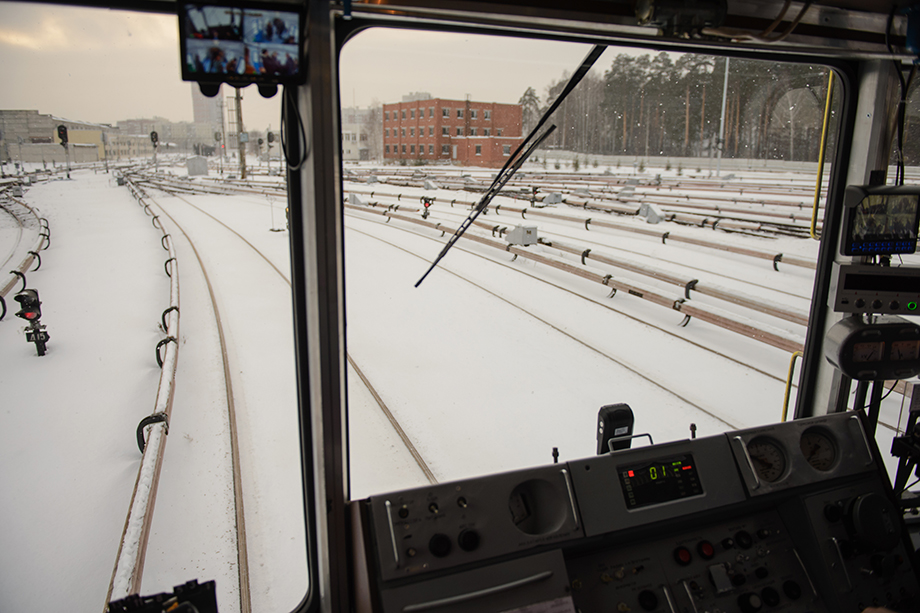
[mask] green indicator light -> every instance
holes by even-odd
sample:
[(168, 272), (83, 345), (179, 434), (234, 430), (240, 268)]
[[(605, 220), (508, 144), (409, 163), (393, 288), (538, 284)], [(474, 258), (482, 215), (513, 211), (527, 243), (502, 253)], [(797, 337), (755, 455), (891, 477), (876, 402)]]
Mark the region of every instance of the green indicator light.
[(916, 310), (918, 306), (918, 302), (909, 302), (907, 306), (908, 310), (912, 311)]

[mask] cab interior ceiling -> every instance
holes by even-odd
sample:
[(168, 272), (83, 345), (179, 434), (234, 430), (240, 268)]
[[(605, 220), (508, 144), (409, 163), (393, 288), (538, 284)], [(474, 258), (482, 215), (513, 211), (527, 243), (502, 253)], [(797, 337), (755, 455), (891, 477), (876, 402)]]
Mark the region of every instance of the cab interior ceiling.
[[(416, 21), (463, 26), (489, 27), (522, 31), (567, 33), (574, 37), (611, 37), (611, 42), (655, 39), (663, 45), (689, 43), (705, 47), (738, 46), (743, 50), (757, 50), (839, 56), (858, 58), (881, 57), (888, 53), (886, 34), (890, 12), (908, 3), (879, 0), (843, 0), (832, 2), (790, 2), (787, 7), (785, 0), (762, 1), (746, 0), (706, 0), (689, 3), (667, 0), (570, 0), (564, 3), (557, 0), (512, 0), (490, 1), (440, 0), (341, 0), (328, 3), (332, 10), (348, 11), (355, 16), (390, 21)], [(725, 6), (724, 20), (718, 30), (756, 33), (765, 31), (782, 13), (783, 23), (788, 24), (807, 6), (794, 30), (780, 41), (732, 43), (730, 37), (695, 34), (691, 37), (672, 35), (652, 25), (641, 26), (637, 14), (638, 4), (649, 5), (661, 13), (671, 13), (680, 5), (697, 7), (699, 11), (711, 11), (713, 7)], [(24, 0), (32, 2), (175, 14), (177, 0)], [(896, 49), (903, 48), (907, 20), (899, 16), (893, 20), (888, 42)], [(316, 0), (267, 0), (274, 4), (279, 2), (308, 7), (327, 4)], [(262, 0), (247, 0), (248, 4), (258, 5)]]

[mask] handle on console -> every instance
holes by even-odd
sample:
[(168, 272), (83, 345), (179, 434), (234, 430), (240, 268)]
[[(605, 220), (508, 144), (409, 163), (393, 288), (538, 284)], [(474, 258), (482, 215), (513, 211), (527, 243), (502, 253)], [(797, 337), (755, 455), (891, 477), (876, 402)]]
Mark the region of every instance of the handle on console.
[(687, 580), (684, 580), (681, 582), (684, 588), (692, 607), (694, 613), (698, 613), (698, 610), (696, 606), (694, 597)]
[(752, 489), (758, 489), (761, 484), (760, 480), (746, 445), (741, 436), (736, 436), (732, 439), (737, 442), (740, 447), (750, 469), (754, 480), (754, 484)]
[(847, 583), (849, 591), (850, 590), (854, 589), (848, 572), (846, 566), (840, 544), (837, 538), (833, 537), (829, 539), (833, 546), (832, 548), (834, 552), (836, 552), (839, 563)]
[(676, 607), (673, 599), (669, 589), (668, 589), (667, 585), (661, 585), (661, 588), (664, 594), (669, 607), (671, 613), (679, 613)]
[(405, 613), (413, 613), (421, 611), (425, 611), (445, 606), (460, 604), (476, 599), (515, 589), (515, 588), (543, 581), (553, 576), (553, 571), (544, 571), (534, 575), (503, 584), (437, 600), (404, 606), (402, 610)]
[(393, 550), (396, 566), (399, 569), (400, 562), (396, 537), (393, 524), (392, 511), (392, 507), (390, 501), (386, 499), (385, 505)]
[(570, 473), (566, 469), (562, 469), (561, 472), (564, 478), (572, 511), (576, 530), (579, 526), (579, 521), (573, 490)]

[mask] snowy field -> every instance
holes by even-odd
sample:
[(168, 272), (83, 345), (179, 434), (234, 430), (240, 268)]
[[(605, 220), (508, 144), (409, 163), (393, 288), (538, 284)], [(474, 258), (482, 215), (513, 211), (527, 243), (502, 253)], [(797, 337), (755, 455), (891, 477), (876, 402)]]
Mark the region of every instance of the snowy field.
[[(593, 455), (596, 411), (605, 404), (627, 402), (636, 412), (636, 432), (649, 432), (657, 443), (689, 437), (692, 422), (703, 436), (780, 420), (789, 353), (695, 319), (681, 328), (682, 314), (590, 282), (486, 246), (463, 240), (417, 290), (413, 286), (446, 241), (439, 231), (385, 218), (371, 208), (346, 214), (345, 253), (348, 354), (397, 418), (438, 481), (549, 463), (556, 447), (562, 461)], [(28, 274), (29, 286), (39, 290), (50, 337), (47, 355), (39, 359), (11, 311), (0, 324), (0, 488), (0, 610), (101, 610), (140, 459), (135, 438), (136, 424), (152, 410), (159, 371), (153, 354), (169, 289), (159, 233), (125, 188), (116, 186), (110, 175), (86, 170), (29, 188), (23, 199), (50, 221), (52, 240), (39, 271)], [(238, 422), (254, 611), (291, 610), (306, 591), (287, 232), (281, 232), (284, 201), (260, 195), (174, 195), (148, 190), (178, 252), (181, 293), (180, 349), (176, 396), (141, 592), (162, 592), (190, 579), (217, 579), (221, 611), (239, 610), (232, 490), (229, 479), (226, 393), (213, 308), (202, 270), (206, 270), (224, 328)], [(586, 231), (583, 224), (528, 220), (546, 237), (655, 266), (807, 313), (812, 281), (810, 270), (712, 251), (615, 232)], [(351, 498), (428, 483), (361, 380), (348, 369)], [(671, 232), (814, 259), (818, 243), (794, 238), (765, 239), (673, 226)], [(9, 271), (34, 243), (38, 226), (21, 230), (0, 210), (0, 253)], [(439, 204), (469, 193), (439, 189), (429, 221), (458, 226), (467, 209)], [(805, 327), (750, 313), (751, 320), (803, 340)], [(420, 217), (419, 188), (405, 188), (403, 215)], [(883, 421), (896, 426), (902, 399), (895, 393), (885, 401)], [(681, 298), (684, 290), (621, 273), (622, 277)], [(537, 244), (532, 252), (580, 266), (580, 259)], [(513, 228), (521, 216), (489, 213), (484, 220)], [(885, 451), (894, 432), (880, 427), (878, 444)], [(714, 300), (694, 294), (693, 301), (717, 306)], [(558, 213), (589, 215), (560, 205)], [(347, 181), (345, 193), (367, 185)]]

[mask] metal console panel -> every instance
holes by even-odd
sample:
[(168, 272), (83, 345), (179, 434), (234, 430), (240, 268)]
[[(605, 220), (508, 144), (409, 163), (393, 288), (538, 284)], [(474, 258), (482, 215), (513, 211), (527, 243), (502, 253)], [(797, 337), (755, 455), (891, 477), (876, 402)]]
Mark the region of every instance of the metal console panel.
[(868, 605), (886, 606), (899, 613), (920, 610), (920, 583), (911, 543), (858, 415), (846, 413), (743, 430), (722, 435), (610, 453), (573, 462), (431, 486), (374, 497), (361, 503), (366, 513), (370, 589), (383, 613), (455, 613), (641, 611), (668, 613), (773, 613), (859, 613)]
[(737, 431), (726, 435), (750, 496), (760, 496), (821, 481), (858, 474), (875, 469), (871, 448), (859, 417), (854, 414), (835, 414)]
[(371, 498), (370, 502), (377, 544), (377, 553), (382, 579), (389, 580), (444, 569), (532, 549), (538, 546), (584, 536), (577, 513), (571, 479), (566, 465), (560, 464), (546, 467), (442, 484)]
[[(573, 480), (587, 536), (594, 536), (632, 528), (742, 502), (745, 497), (728, 443), (722, 436), (704, 438), (641, 448), (570, 462)], [(620, 470), (647, 462), (667, 460), (688, 455), (693, 457), (702, 490), (702, 494), (629, 510), (619, 474)]]

